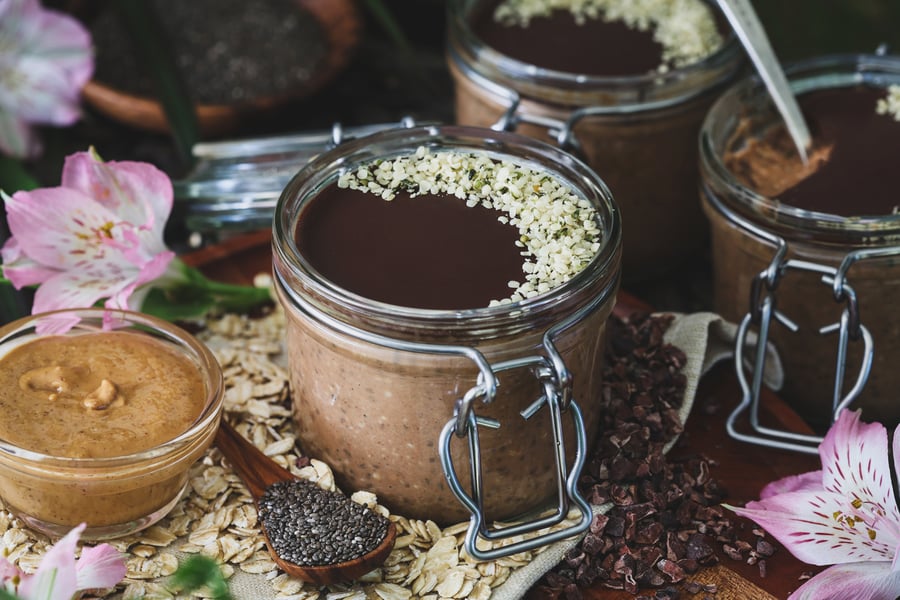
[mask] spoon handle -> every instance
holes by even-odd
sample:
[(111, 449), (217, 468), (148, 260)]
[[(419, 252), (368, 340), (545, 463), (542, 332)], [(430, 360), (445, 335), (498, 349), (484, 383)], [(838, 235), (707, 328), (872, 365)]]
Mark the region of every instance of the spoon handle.
[(785, 75), (775, 55), (768, 38), (756, 13), (749, 0), (718, 0), (719, 4), (739, 38), (767, 88), (779, 112), (784, 120), (804, 165), (808, 161), (807, 150), (811, 144), (811, 135)]
[(257, 501), (274, 482), (294, 479), (294, 475), (280, 466), (239, 433), (223, 418), (216, 436), (215, 443), (244, 483), (253, 498)]

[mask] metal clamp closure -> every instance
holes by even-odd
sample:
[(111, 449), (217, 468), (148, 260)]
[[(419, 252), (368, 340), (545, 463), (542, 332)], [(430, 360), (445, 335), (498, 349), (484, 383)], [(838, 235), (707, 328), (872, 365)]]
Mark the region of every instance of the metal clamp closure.
[[(551, 358), (535, 356), (493, 364), (494, 373), (519, 368), (529, 368), (541, 384), (543, 392), (537, 400), (520, 412), (523, 419), (528, 420), (546, 406), (549, 413), (552, 431), (557, 488), (557, 505), (555, 511), (548, 515), (514, 525), (492, 529), (487, 526), (484, 504), (482, 457), (478, 427), (498, 428), (501, 424), (494, 420), (476, 416), (470, 400), (480, 394), (480, 386), (473, 387), (457, 404), (455, 416), (447, 422), (440, 435), (439, 450), (442, 464), (448, 484), (454, 494), (472, 515), (464, 544), (467, 553), (477, 560), (491, 560), (540, 547), (583, 532), (590, 525), (592, 513), (589, 505), (577, 490), (577, 483), (586, 458), (587, 444), (584, 424), (580, 407), (571, 397), (571, 379), (566, 368), (559, 372)], [(451, 443), (454, 436), (468, 439), (471, 492), (467, 494), (458, 476), (451, 454)], [(582, 514), (577, 523), (551, 532), (546, 532), (508, 544), (485, 550), (478, 548), (478, 538), (489, 541), (504, 540), (554, 526), (565, 520), (573, 501)], [(575, 456), (571, 471), (567, 467), (562, 415), (566, 412), (570, 414), (574, 423), (576, 445)], [(550, 343), (551, 354), (559, 355)]]
[[(860, 261), (900, 254), (900, 247), (855, 250), (848, 253), (837, 268), (811, 262), (787, 258), (788, 244), (784, 238), (756, 226), (724, 206), (710, 190), (703, 188), (709, 202), (729, 220), (753, 235), (775, 245), (776, 250), (769, 265), (755, 276), (751, 284), (749, 309), (739, 326), (735, 342), (735, 369), (742, 392), (741, 402), (728, 418), (726, 426), (731, 436), (742, 441), (793, 451), (816, 453), (823, 437), (775, 429), (762, 425), (759, 418), (760, 396), (765, 368), (770, 328), (773, 319), (793, 332), (800, 330), (795, 322), (777, 309), (777, 288), (789, 271), (805, 271), (819, 274), (821, 282), (828, 286), (836, 303), (844, 303), (839, 320), (819, 329), (819, 335), (838, 334), (830, 420), (833, 422), (839, 412), (850, 405), (861, 393), (870, 374), (874, 353), (874, 343), (870, 332), (861, 322), (858, 296), (848, 281), (847, 272), (852, 265)], [(848, 357), (849, 342), (862, 343), (862, 357), (854, 385), (843, 394)], [(745, 350), (751, 346), (749, 338), (751, 327), (757, 329), (753, 361), (745, 360)], [(738, 417), (747, 412), (752, 433), (740, 432), (737, 427)], [(747, 371), (751, 374), (748, 382)]]

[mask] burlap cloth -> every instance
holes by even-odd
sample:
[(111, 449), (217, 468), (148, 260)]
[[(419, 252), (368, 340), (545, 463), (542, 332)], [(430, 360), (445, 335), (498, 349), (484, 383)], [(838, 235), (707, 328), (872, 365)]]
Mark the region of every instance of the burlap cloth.
[[(681, 422), (686, 422), (692, 408), (700, 378), (715, 364), (733, 356), (733, 347), (737, 326), (724, 320), (716, 314), (704, 312), (677, 316), (665, 334), (665, 340), (684, 351), (687, 358), (683, 371), (687, 380), (683, 403), (680, 412)], [(504, 584), (494, 589), (490, 600), (513, 600), (521, 598), (539, 580), (542, 575), (558, 564), (568, 549), (577, 544), (580, 538), (575, 537), (557, 543), (538, 555), (529, 564), (514, 571)], [(275, 595), (267, 581), (263, 578), (236, 571), (230, 582), (232, 593), (236, 599), (273, 600)], [(781, 364), (775, 352), (770, 352), (767, 364), (766, 383), (776, 389), (780, 386), (782, 375)], [(592, 507), (595, 513), (608, 511), (609, 505)], [(667, 450), (674, 444), (674, 440), (668, 445)]]

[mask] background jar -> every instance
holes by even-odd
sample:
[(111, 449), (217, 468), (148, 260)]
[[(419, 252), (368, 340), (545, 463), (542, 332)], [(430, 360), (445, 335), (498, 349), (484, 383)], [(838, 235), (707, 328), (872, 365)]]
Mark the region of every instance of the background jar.
[(455, 119), (460, 124), (499, 128), (515, 127), (515, 131), (543, 140), (553, 140), (569, 150), (574, 142), (579, 152), (609, 186), (623, 214), (623, 275), (626, 282), (649, 279), (683, 263), (703, 249), (708, 239), (708, 228), (695, 196), (698, 183), (696, 141), (701, 122), (716, 96), (736, 77), (742, 64), (742, 50), (732, 34), (727, 35), (723, 47), (702, 61), (664, 73), (617, 77), (593, 76), (539, 68), (497, 52), (476, 36), (469, 25), (472, 14), (485, 4), (479, 0), (449, 0), (447, 61), (455, 86)]
[[(294, 415), (301, 447), (307, 454), (330, 463), (342, 488), (372, 490), (384, 504), (409, 516), (449, 523), (467, 518), (469, 513), (448, 488), (437, 450), (442, 429), (453, 418), (457, 401), (476, 384), (480, 370), (469, 357), (439, 349), (471, 347), (492, 363), (544, 353), (543, 338), (550, 326), (564, 326), (554, 343), (572, 376), (574, 397), (583, 411), (588, 440), (596, 435), (599, 415), (594, 405), (599, 394), (606, 322), (614, 303), (619, 277), (620, 229), (618, 212), (604, 183), (581, 162), (551, 146), (519, 135), (472, 128), (448, 126), (396, 130), (347, 142), (311, 161), (287, 186), (276, 209), (273, 247), (275, 277), (280, 300), (287, 314), (287, 339)], [(449, 151), (484, 153), (543, 171), (564, 181), (596, 208), (603, 237), (599, 252), (582, 272), (552, 291), (518, 303), (467, 310), (424, 310), (380, 303), (351, 293), (322, 278), (298, 250), (294, 236), (299, 216), (318, 191), (336, 180), (342, 172), (376, 160), (410, 156), (420, 146)], [(497, 397), (491, 403), (475, 402), (477, 416), (499, 420), (500, 429), (480, 432), (487, 514), (493, 519), (512, 516), (546, 501), (556, 487), (551, 430), (545, 409), (526, 421), (519, 413), (539, 398), (542, 389), (528, 365), (500, 373)], [(438, 351), (419, 352), (384, 344), (384, 340), (424, 344)], [(452, 447), (454, 465), (469, 464), (464, 441)], [(468, 468), (456, 469), (468, 489)], [(571, 440), (571, 423), (566, 419), (567, 439)]]
[[(750, 308), (751, 288), (755, 277), (773, 261), (778, 237), (786, 242), (786, 260), (806, 261), (835, 270), (850, 252), (867, 251), (889, 254), (900, 244), (900, 215), (845, 217), (827, 213), (801, 210), (757, 193), (743, 185), (725, 165), (722, 157), (781, 122), (759, 80), (754, 77), (739, 82), (716, 102), (704, 123), (700, 138), (703, 207), (712, 227), (714, 309), (730, 320), (740, 321)], [(839, 321), (846, 299), (837, 302), (830, 283), (822, 281), (822, 273), (787, 268), (775, 291), (777, 309), (799, 325), (796, 333), (774, 322), (769, 333), (783, 360), (785, 380), (781, 395), (813, 426), (820, 430), (830, 425), (837, 346), (835, 334), (819, 335), (819, 328)], [(847, 272), (847, 281), (858, 297), (860, 321), (874, 337), (874, 364), (862, 394), (850, 407), (862, 407), (865, 420), (880, 420), (891, 426), (900, 422), (900, 403), (895, 399), (900, 380), (900, 312), (896, 311), (900, 290), (900, 256), (884, 256), (854, 262)], [(795, 93), (824, 89), (864, 85), (883, 88), (900, 83), (900, 57), (859, 55), (825, 56), (789, 65), (786, 70)], [(863, 344), (851, 342), (843, 394), (848, 391), (861, 365)]]

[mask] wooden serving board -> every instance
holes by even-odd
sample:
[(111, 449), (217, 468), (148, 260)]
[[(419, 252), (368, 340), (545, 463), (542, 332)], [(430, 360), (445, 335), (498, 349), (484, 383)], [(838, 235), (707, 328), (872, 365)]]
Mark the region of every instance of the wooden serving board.
[[(739, 505), (757, 498), (762, 487), (775, 479), (818, 469), (821, 464), (816, 456), (788, 452), (739, 442), (727, 434), (725, 422), (740, 398), (740, 390), (731, 364), (721, 364), (704, 377), (699, 386), (694, 408), (679, 445), (670, 455), (673, 460), (692, 454), (703, 454), (715, 462), (711, 475), (721, 482), (728, 492), (727, 502)], [(816, 572), (815, 568), (800, 562), (781, 547), (767, 561), (766, 577), (761, 577), (758, 566), (738, 562), (723, 555), (718, 566), (704, 569), (690, 578), (693, 582), (716, 585), (715, 600), (757, 600), (784, 599), (802, 583), (801, 575)], [(186, 263), (202, 268), (206, 275), (221, 281), (249, 284), (259, 272), (271, 272), (271, 234), (267, 231), (233, 237), (223, 243), (194, 252), (183, 257)], [(763, 396), (761, 419), (765, 422), (789, 427), (793, 430), (804, 431), (806, 427), (795, 412), (775, 395), (766, 391)], [(583, 591), (584, 598), (591, 600), (634, 600), (634, 595), (598, 586)], [(647, 310), (650, 306), (622, 292), (616, 312), (624, 315), (635, 310)], [(756, 525), (734, 517), (747, 529), (747, 539), (753, 539), (750, 531)], [(543, 599), (547, 595), (535, 589), (528, 596), (529, 600)]]

